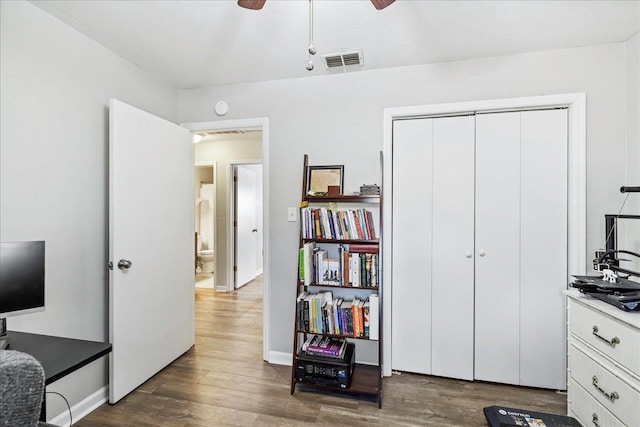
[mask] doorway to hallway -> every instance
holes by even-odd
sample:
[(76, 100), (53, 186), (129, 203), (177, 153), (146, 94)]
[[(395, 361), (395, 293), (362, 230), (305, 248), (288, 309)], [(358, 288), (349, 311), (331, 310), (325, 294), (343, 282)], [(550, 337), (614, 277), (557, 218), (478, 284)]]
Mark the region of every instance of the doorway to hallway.
[(233, 241), (233, 218), (231, 164), (262, 163), (262, 196), (264, 207), (258, 231), (262, 264), (262, 331), (263, 360), (269, 361), (269, 309), (270, 303), (269, 258), (268, 250), (261, 250), (269, 247), (270, 235), (268, 227), (261, 226), (269, 223), (269, 187), (268, 183), (269, 169), (268, 159), (269, 145), (269, 119), (264, 118), (255, 118), (188, 123), (182, 125), (191, 130), (194, 141), (197, 135), (201, 141), (193, 145), (192, 158), (194, 162), (207, 160), (217, 162), (216, 174), (217, 190), (215, 219), (216, 235), (214, 260), (215, 270), (214, 290), (220, 292), (231, 292), (235, 289), (233, 269), (234, 252)]

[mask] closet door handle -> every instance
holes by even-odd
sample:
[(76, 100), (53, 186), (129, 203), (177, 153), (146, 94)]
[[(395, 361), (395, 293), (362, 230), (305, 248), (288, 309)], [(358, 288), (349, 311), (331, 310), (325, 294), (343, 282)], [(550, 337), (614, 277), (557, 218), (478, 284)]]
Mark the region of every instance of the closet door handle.
[(484, 250), (480, 250), (479, 249), (478, 254), (480, 257), (484, 257), (486, 254)]
[(472, 257), (472, 253), (469, 251), (468, 250), (465, 254), (466, 259), (467, 258), (471, 258)]

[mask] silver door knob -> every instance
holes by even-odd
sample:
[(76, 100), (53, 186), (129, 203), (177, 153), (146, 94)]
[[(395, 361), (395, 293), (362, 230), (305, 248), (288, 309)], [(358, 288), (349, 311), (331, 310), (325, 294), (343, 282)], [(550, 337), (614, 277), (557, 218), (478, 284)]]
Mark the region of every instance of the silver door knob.
[(469, 251), (468, 250), (465, 254), (466, 259), (467, 258), (471, 258), (472, 257), (472, 253)]
[(120, 261), (119, 259), (118, 265), (117, 265), (119, 269), (124, 270), (131, 268), (132, 264), (132, 263), (130, 260), (122, 259)]
[(480, 250), (478, 253), (478, 254), (480, 257), (484, 257), (485, 256), (485, 252), (484, 250)]

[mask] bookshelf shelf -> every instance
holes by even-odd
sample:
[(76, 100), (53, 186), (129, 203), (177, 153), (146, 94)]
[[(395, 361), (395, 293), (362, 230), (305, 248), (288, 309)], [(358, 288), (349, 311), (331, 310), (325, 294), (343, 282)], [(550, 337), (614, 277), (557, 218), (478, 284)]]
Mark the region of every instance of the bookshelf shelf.
[[(338, 285), (328, 284), (312, 283), (305, 286), (312, 287), (322, 288), (321, 287), (335, 288), (350, 289), (355, 290), (374, 291), (378, 291), (380, 287), (374, 286), (359, 286), (361, 287), (352, 286)], [(299, 286), (303, 286), (305, 282), (299, 281), (298, 284)]]
[(379, 368), (376, 366), (361, 364), (355, 364), (351, 385), (348, 389), (338, 389), (320, 384), (311, 384), (294, 380), (298, 384), (315, 388), (319, 388), (349, 394), (359, 394), (372, 396), (376, 397), (379, 396), (381, 391), (378, 379)]
[(380, 203), (380, 195), (347, 195), (325, 196), (310, 196), (306, 195), (308, 196), (303, 196), (303, 201), (322, 203), (334, 202), (351, 203), (349, 202), (360, 203)]
[[(310, 196), (306, 194), (307, 184), (308, 156), (304, 155), (303, 165), (298, 270), (296, 285), (296, 306), (294, 326), (293, 357), (291, 376), (291, 395), (295, 392), (297, 385), (307, 388), (316, 388), (339, 393), (373, 396), (379, 409), (382, 404), (382, 243), (380, 238), (382, 230), (382, 195), (344, 195)], [(336, 358), (321, 357), (317, 363), (327, 363), (330, 368), (339, 365), (346, 369), (352, 365), (351, 382), (347, 388), (332, 377), (316, 377), (300, 374), (309, 371), (309, 357), (312, 346), (329, 349), (337, 339), (339, 349), (341, 340), (348, 340), (355, 349), (355, 360), (378, 360), (375, 364), (350, 363), (347, 356)], [(341, 334), (311, 332), (307, 329), (337, 332)], [(307, 354), (301, 349), (306, 340), (309, 346)], [(318, 334), (325, 339), (310, 337)], [(382, 172), (382, 153), (379, 166)], [(331, 280), (334, 284), (320, 283)], [(361, 352), (365, 357), (359, 359)]]
[(378, 341), (380, 340), (371, 339), (367, 337), (364, 337), (360, 336), (356, 337), (352, 335), (340, 334), (332, 334), (324, 333), (320, 334), (308, 331), (296, 329), (296, 333), (301, 334), (306, 334), (313, 335), (311, 334), (322, 335), (327, 337), (336, 338), (342, 338), (347, 339), (345, 338), (353, 339), (369, 341)]
[(363, 240), (365, 239), (335, 239), (313, 238), (302, 238), (303, 242), (329, 243), (346, 244), (379, 244), (379, 239)]

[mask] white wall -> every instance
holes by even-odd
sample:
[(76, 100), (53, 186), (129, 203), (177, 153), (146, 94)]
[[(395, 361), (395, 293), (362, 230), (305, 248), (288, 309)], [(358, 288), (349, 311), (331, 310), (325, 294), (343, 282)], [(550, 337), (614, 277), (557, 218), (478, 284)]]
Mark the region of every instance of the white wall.
[(231, 108), (224, 120), (267, 116), (270, 121), (270, 153), (265, 162), (271, 165), (267, 183), (271, 196), (265, 205), (271, 219), (267, 226), (271, 232), (270, 261), (271, 304), (268, 308), (271, 321), (270, 351), (291, 352), (295, 270), (297, 243), (297, 224), (286, 221), (287, 206), (296, 206), (300, 198), (303, 153), (310, 154), (310, 164), (345, 164), (345, 193), (357, 190), (361, 184), (381, 183), (378, 173), (378, 154), (382, 147), (382, 112), (385, 107), (418, 105), (575, 92), (587, 92), (587, 180), (588, 260), (596, 247), (602, 246), (604, 231), (603, 215), (619, 207), (620, 195), (618, 188), (625, 178), (626, 72), (624, 43), (429, 65), (344, 73), (334, 75), (233, 85), (180, 91), (180, 122), (196, 122), (216, 120), (212, 108), (217, 100), (224, 99)]
[(229, 205), (231, 196), (229, 192), (231, 175), (230, 162), (246, 160), (262, 160), (262, 132), (250, 132), (245, 134), (235, 134), (208, 136), (195, 146), (195, 162), (217, 162), (216, 179), (217, 198), (216, 196), (216, 214), (215, 281), (215, 289), (219, 291), (226, 291), (233, 290), (233, 278), (228, 273), (227, 269), (230, 240), (231, 237), (228, 232), (231, 222)]
[[(178, 91), (148, 74), (29, 3), (20, 1), (1, 1), (0, 6), (0, 121), (0, 237), (1, 241), (46, 240), (46, 310), (42, 313), (10, 318), (8, 322), (11, 329), (85, 339), (108, 340), (108, 227), (108, 99), (112, 96), (172, 121), (177, 121)], [(73, 406), (107, 384), (107, 359), (103, 358), (49, 387), (64, 394)], [(67, 409), (61, 398), (53, 396), (47, 399), (49, 418)]]

